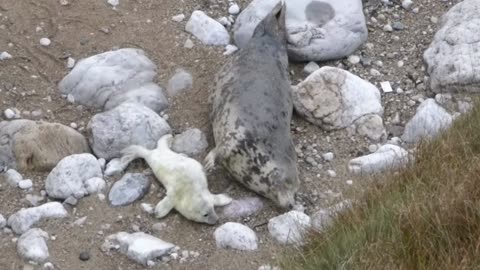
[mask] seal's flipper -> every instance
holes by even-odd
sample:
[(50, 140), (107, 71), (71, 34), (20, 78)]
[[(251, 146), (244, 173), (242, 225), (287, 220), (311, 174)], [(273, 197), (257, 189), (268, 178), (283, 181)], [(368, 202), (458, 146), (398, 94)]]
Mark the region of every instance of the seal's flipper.
[(166, 216), (174, 207), (173, 201), (167, 196), (159, 202), (156, 206), (154, 212), (155, 217), (158, 218), (162, 218)]
[(212, 194), (214, 201), (214, 205), (217, 206), (224, 206), (230, 204), (232, 202), (232, 198), (224, 194)]
[(214, 148), (208, 153), (204, 160), (205, 165), (204, 166), (206, 171), (212, 171), (215, 165), (216, 153), (216, 149)]
[(131, 163), (134, 160), (139, 158), (143, 158), (147, 157), (150, 152), (151, 151), (142, 146), (136, 145), (131, 145), (121, 151), (122, 156), (120, 160), (120, 163), (122, 168), (126, 168), (130, 162)]
[(253, 37), (268, 35), (272, 36), (276, 38), (284, 44), (286, 43), (286, 17), (285, 19), (286, 13), (286, 4), (284, 1), (280, 1), (273, 9), (271, 13), (260, 22), (258, 26), (254, 29)]
[(158, 140), (157, 145), (157, 149), (170, 149), (172, 142), (173, 137), (172, 134), (167, 134), (165, 135), (164, 135)]

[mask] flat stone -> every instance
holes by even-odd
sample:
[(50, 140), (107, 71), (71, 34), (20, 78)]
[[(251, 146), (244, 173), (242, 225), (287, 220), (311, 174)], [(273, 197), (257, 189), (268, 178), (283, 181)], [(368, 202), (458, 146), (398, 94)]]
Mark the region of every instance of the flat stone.
[(90, 134), (89, 139), (92, 149), (98, 158), (103, 158), (107, 160), (121, 156), (121, 151), (125, 148), (131, 145), (140, 145), (150, 149), (155, 148), (157, 142), (160, 137), (171, 132), (171, 129), (167, 122), (156, 113), (150, 109), (142, 105), (133, 103), (123, 103), (109, 111), (95, 115), (87, 125), (87, 130)]
[(110, 190), (108, 197), (110, 202), (112, 206), (124, 206), (130, 204), (135, 201), (141, 199), (149, 190), (151, 183), (150, 179), (146, 175), (139, 173), (127, 173), (118, 181), (114, 184)]
[(90, 154), (78, 154), (69, 156), (61, 160), (55, 168), (50, 173), (47, 177), (45, 186), (49, 197), (57, 199), (65, 199), (71, 196), (78, 198), (81, 198), (89, 194), (89, 190), (92, 190), (90, 179), (95, 178), (99, 178), (103, 177), (101, 168), (96, 158)]
[(227, 206), (223, 207), (222, 211), (222, 215), (227, 218), (231, 219), (232, 218), (240, 218), (249, 216), (254, 214), (260, 211), (264, 206), (264, 204), (260, 198), (256, 197), (247, 197), (238, 200), (234, 200)]
[(391, 144), (387, 144), (382, 146), (372, 154), (367, 155), (355, 158), (349, 161), (348, 166), (349, 171), (354, 174), (370, 174), (379, 173), (383, 172), (387, 170), (395, 170), (403, 167), (407, 165), (409, 161), (409, 156), (408, 152), (404, 149), (396, 145)]
[(14, 232), (18, 234), (22, 234), (28, 230), (34, 225), (46, 218), (63, 218), (69, 215), (61, 203), (57, 202), (50, 202), (44, 204), (40, 206), (28, 208), (23, 208), (17, 212), (11, 215), (8, 219), (8, 225)]
[(148, 261), (156, 259), (169, 254), (176, 246), (153, 236), (140, 232), (130, 234), (125, 232), (120, 232), (113, 235), (109, 235), (102, 246), (102, 250), (107, 251), (113, 249), (117, 249), (131, 259), (146, 266)]
[(242, 224), (230, 222), (227, 222), (215, 230), (214, 235), (215, 240), (217, 248), (229, 248), (233, 249), (250, 251), (258, 249), (258, 239), (254, 231), (248, 227)]

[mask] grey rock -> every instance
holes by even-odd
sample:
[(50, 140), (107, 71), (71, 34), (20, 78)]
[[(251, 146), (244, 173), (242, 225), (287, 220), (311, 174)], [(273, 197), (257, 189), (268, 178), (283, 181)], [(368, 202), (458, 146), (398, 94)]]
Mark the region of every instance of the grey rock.
[(312, 228), (317, 231), (323, 231), (325, 230), (329, 227), (333, 225), (334, 218), (340, 213), (347, 210), (347, 209), (351, 207), (352, 203), (350, 201), (346, 200), (325, 209), (321, 209), (312, 214), (311, 220), (312, 222)]
[(186, 31), (192, 34), (201, 41), (204, 45), (225, 45), (229, 44), (230, 40), (230, 36), (228, 32), (222, 24), (211, 18), (202, 11), (196, 10), (192, 14), (189, 20), (186, 25)]
[(294, 60), (301, 61), (323, 61), (343, 58), (351, 54), (367, 40), (368, 33), (367, 29), (361, 0), (342, 0), (344, 1), (332, 0), (314, 1), (308, 0), (286, 0), (287, 7), (286, 22), (287, 29), (289, 57)]
[(332, 67), (323, 67), (310, 75), (302, 82), (292, 88), (293, 92), (294, 109), (308, 121), (326, 130), (332, 130), (345, 128), (353, 125), (359, 133), (366, 135), (373, 140), (379, 140), (385, 133), (382, 120), (383, 112), (380, 91), (372, 84), (344, 70)]
[(199, 154), (205, 151), (208, 146), (208, 143), (205, 135), (201, 130), (193, 128), (195, 129), (189, 129), (178, 135), (174, 137), (172, 144), (172, 150), (179, 153), (183, 153), (187, 155), (192, 156)]
[(75, 102), (85, 105), (100, 108), (110, 109), (126, 101), (133, 102), (137, 102), (144, 105), (157, 112), (160, 112), (168, 106), (168, 102), (165, 97), (161, 88), (153, 82), (157, 72), (157, 67), (152, 61), (148, 59), (143, 50), (128, 48), (105, 52), (80, 60), (71, 71), (59, 84), (60, 93), (67, 95), (71, 95)]
[(233, 249), (250, 251), (258, 249), (258, 240), (257, 236), (253, 230), (246, 226), (242, 224), (230, 222), (227, 222), (215, 230), (214, 235), (215, 240), (217, 248), (231, 248)]
[(382, 146), (377, 150), (373, 153), (368, 155), (355, 158), (349, 161), (348, 168), (351, 173), (358, 174), (368, 174), (379, 173), (383, 172), (387, 170), (394, 170), (403, 167), (407, 165), (409, 161), (409, 156), (408, 152), (404, 149), (396, 145), (391, 144), (387, 144)]
[(57, 202), (50, 202), (44, 204), (40, 206), (28, 208), (23, 208), (17, 212), (11, 215), (8, 219), (8, 224), (13, 231), (18, 234), (22, 234), (28, 230), (34, 225), (46, 218), (63, 218), (69, 215), (61, 203)]
[(45, 262), (49, 257), (49, 253), (47, 243), (49, 236), (46, 232), (42, 230), (37, 228), (33, 228), (24, 233), (18, 240), (17, 245), (17, 251), (20, 257), (27, 261), (32, 261), (38, 263)]
[(32, 180), (28, 179), (24, 180), (23, 180), (19, 182), (18, 183), (18, 187), (21, 189), (25, 190), (29, 189), (33, 187), (33, 183)]
[(143, 174), (139, 173), (127, 173), (118, 181), (114, 184), (110, 190), (108, 197), (110, 202), (112, 206), (124, 206), (142, 198), (148, 191), (150, 187), (151, 183), (149, 178)]
[(423, 139), (430, 139), (436, 136), (441, 132), (450, 126), (453, 120), (451, 115), (447, 111), (437, 104), (434, 99), (428, 99), (421, 103), (412, 119), (406, 124), (404, 132), (402, 136), (402, 140), (407, 143), (416, 143)]
[(256, 197), (247, 197), (238, 200), (234, 200), (228, 205), (224, 207), (223, 206), (222, 215), (227, 218), (240, 218), (249, 216), (254, 214), (260, 211), (264, 206), (264, 204), (260, 198)]
[(240, 48), (244, 47), (252, 37), (255, 29), (258, 25), (267, 15), (271, 13), (274, 8), (280, 3), (280, 0), (253, 0), (240, 14), (237, 18), (235, 23), (233, 27), (233, 35), (236, 45)]
[(406, 27), (402, 24), (404, 23), (399, 22), (395, 22), (392, 24), (392, 28), (395, 30), (402, 30)]
[(168, 95), (173, 97), (174, 96), (187, 91), (191, 89), (193, 86), (193, 78), (191, 74), (182, 69), (177, 69), (175, 73), (169, 81), (168, 83), (167, 90)]
[(287, 244), (302, 245), (304, 242), (304, 235), (311, 226), (311, 218), (302, 212), (296, 211), (294, 210), (273, 218), (269, 220), (268, 225), (268, 230), (272, 238), (273, 238), (278, 242), (282, 244)]
[(71, 196), (67, 198), (63, 203), (66, 204), (73, 206), (77, 205), (78, 203), (78, 199), (74, 198), (76, 197)]
[(480, 25), (477, 20), (480, 20), (480, 1), (476, 0), (466, 0), (460, 2), (451, 8), (447, 13), (442, 16), (438, 25), (438, 30), (430, 46), (424, 53), (424, 59), (428, 67), (427, 70), (430, 76), (430, 85), (433, 91), (438, 93), (451, 91), (460, 92), (480, 92), (480, 76), (478, 76), (480, 69), (480, 40), (478, 34), (480, 31)]
[(37, 195), (27, 194), (25, 198), (26, 202), (27, 200), (31, 206), (38, 206), (39, 204), (45, 200), (45, 197), (39, 196)]
[(303, 71), (306, 75), (310, 75), (311, 74), (319, 69), (320, 69), (320, 67), (317, 63), (312, 61), (313, 62), (309, 62), (304, 68)]
[(102, 250), (106, 252), (112, 249), (117, 249), (131, 259), (146, 266), (148, 261), (167, 255), (175, 248), (175, 245), (171, 244), (153, 236), (140, 232), (129, 234), (125, 232), (120, 232), (113, 235), (109, 235), (102, 246)]
[(160, 137), (171, 132), (171, 128), (166, 121), (153, 111), (146, 107), (139, 104), (129, 103), (123, 103), (109, 111), (98, 114), (93, 117), (87, 126), (90, 144), (97, 157), (108, 160), (121, 156), (121, 150), (131, 145), (140, 145), (150, 149), (155, 148), (157, 142)]
[(91, 189), (89, 180), (96, 177), (100, 178), (103, 176), (100, 165), (95, 157), (90, 154), (75, 154), (67, 157), (61, 160), (55, 168), (50, 173), (47, 177), (45, 186), (49, 197), (59, 199), (65, 199), (71, 196), (78, 198), (81, 198), (86, 195), (91, 194), (87, 191)]

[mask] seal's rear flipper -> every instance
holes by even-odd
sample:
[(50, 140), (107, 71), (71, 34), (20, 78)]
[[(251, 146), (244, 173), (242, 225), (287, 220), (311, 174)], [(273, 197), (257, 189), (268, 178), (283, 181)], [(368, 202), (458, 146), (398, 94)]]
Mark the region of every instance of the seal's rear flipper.
[(273, 9), (271, 13), (267, 17), (261, 21), (254, 31), (253, 37), (259, 36), (268, 35), (275, 37), (283, 43), (286, 43), (286, 2), (283, 0), (281, 0)]

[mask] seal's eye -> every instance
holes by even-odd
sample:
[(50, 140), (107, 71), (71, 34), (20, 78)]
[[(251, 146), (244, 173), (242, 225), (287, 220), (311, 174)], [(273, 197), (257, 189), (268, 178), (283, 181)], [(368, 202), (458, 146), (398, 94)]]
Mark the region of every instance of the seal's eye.
[(207, 213), (202, 216), (207, 217), (208, 217), (208, 213)]

